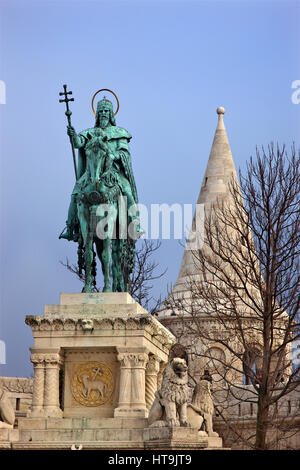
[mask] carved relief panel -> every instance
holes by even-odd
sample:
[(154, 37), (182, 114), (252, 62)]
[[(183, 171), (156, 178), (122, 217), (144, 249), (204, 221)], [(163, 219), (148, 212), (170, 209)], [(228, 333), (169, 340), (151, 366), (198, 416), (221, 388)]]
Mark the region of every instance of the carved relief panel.
[(113, 410), (117, 406), (119, 385), (119, 365), (116, 352), (113, 348), (98, 349), (77, 351), (65, 350), (65, 363), (64, 404), (64, 416), (74, 416), (113, 417)]

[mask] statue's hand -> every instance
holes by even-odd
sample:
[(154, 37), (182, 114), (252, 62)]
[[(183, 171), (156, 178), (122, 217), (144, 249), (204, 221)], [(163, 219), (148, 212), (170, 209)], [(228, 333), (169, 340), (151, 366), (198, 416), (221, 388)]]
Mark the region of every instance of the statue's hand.
[(104, 152), (108, 153), (108, 146), (106, 142), (103, 138), (99, 138), (100, 147)]
[(105, 164), (106, 171), (112, 167), (113, 159), (114, 161), (113, 154), (109, 153), (107, 153), (106, 160), (106, 166)]
[(67, 134), (71, 137), (73, 138), (77, 136), (77, 134), (73, 126), (67, 126)]
[(81, 148), (84, 144), (84, 139), (83, 139), (78, 135), (77, 134), (73, 126), (67, 126), (67, 133), (70, 137), (75, 148)]

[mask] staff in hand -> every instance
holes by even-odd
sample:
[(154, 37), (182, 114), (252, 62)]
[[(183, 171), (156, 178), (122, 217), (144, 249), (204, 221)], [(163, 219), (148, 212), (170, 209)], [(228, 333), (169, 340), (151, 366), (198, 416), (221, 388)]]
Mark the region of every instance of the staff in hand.
[(69, 108), (69, 103), (70, 101), (74, 101), (74, 98), (69, 98), (68, 95), (72, 95), (72, 91), (67, 91), (67, 84), (63, 85), (64, 91), (59, 93), (60, 96), (64, 95), (65, 99), (60, 99), (59, 102), (65, 102), (66, 104), (66, 110), (65, 115), (67, 116), (68, 124), (68, 134), (69, 136), (72, 149), (73, 161), (75, 174), (76, 182), (77, 180), (77, 168), (76, 161), (75, 152), (72, 135), (72, 131), (70, 132), (71, 129), (74, 130), (74, 134), (76, 135), (75, 129), (72, 126), (71, 121), (71, 117), (72, 113)]

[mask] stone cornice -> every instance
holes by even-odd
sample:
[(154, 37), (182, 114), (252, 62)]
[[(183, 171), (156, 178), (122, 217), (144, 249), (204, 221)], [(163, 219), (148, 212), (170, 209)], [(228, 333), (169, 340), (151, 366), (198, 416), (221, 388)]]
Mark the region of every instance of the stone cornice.
[(156, 319), (149, 314), (119, 317), (115, 316), (110, 318), (103, 318), (95, 314), (90, 314), (84, 317), (74, 314), (63, 316), (59, 315), (39, 316), (26, 316), (25, 323), (30, 326), (33, 332), (68, 331), (78, 331), (84, 334), (87, 330), (91, 333), (95, 333), (99, 330), (137, 330), (146, 331), (154, 340), (157, 339), (164, 345), (170, 345), (175, 342), (175, 338), (172, 333), (168, 330)]

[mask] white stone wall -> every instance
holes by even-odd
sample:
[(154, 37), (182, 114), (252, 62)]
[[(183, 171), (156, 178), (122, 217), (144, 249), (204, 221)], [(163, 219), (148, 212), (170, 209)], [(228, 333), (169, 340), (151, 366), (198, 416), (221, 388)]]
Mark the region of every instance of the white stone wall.
[[(213, 390), (214, 402), (216, 410), (214, 420), (214, 428), (224, 440), (224, 446), (234, 449), (250, 449), (251, 445), (254, 441), (254, 437), (249, 436), (255, 436), (257, 406), (253, 399), (254, 395), (252, 385), (245, 385), (232, 389), (232, 395), (220, 390), (216, 391)], [(269, 434), (268, 438), (271, 443), (271, 449), (300, 449), (300, 384), (298, 387), (287, 395), (281, 398), (275, 406), (271, 410), (271, 418), (273, 429)], [(218, 412), (218, 408), (225, 417), (225, 422)], [(280, 391), (280, 387), (278, 387), (278, 394)]]
[(28, 412), (31, 408), (32, 401), (33, 385), (33, 378), (13, 377), (0, 377), (0, 389), (6, 390), (16, 413), (16, 417), (21, 416), (26, 416)]

